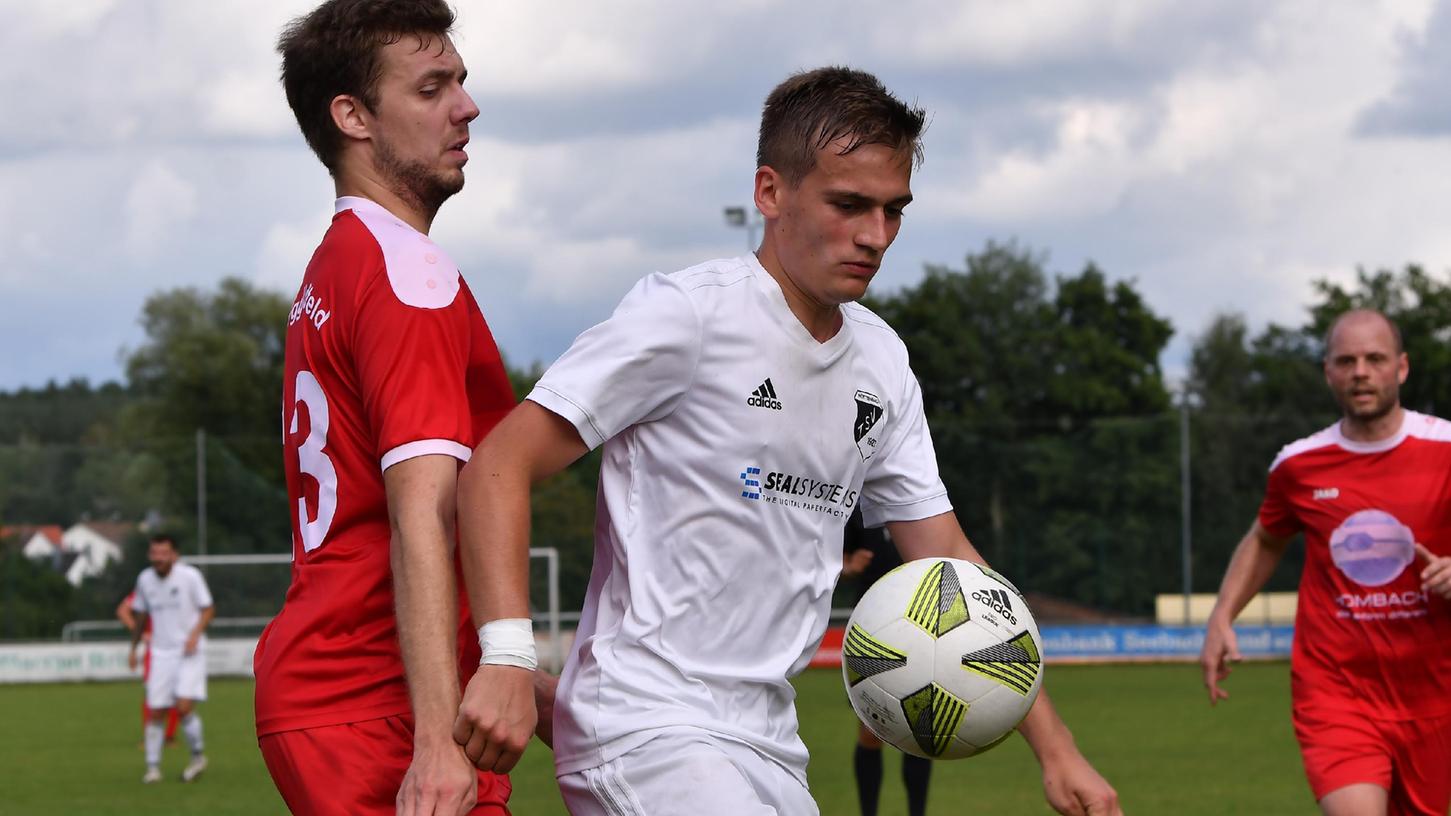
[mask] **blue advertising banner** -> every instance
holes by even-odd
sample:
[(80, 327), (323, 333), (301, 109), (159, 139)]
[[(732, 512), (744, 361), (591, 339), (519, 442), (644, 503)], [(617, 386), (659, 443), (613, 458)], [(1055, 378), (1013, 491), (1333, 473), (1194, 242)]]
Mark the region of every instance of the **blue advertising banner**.
[[(1045, 662), (1107, 662), (1128, 660), (1163, 661), (1191, 661), (1197, 659), (1204, 640), (1205, 629), (1199, 626), (1043, 626), (1040, 630), (1044, 646)], [(1244, 659), (1268, 659), (1287, 658), (1290, 654), (1294, 627), (1287, 626), (1235, 626), (1239, 648)]]

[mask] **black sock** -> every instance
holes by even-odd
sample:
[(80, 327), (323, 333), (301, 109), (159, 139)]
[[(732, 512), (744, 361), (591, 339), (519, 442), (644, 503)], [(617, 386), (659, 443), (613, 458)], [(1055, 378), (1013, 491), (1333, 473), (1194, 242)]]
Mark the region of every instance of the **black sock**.
[(903, 754), (902, 775), (907, 793), (909, 816), (925, 816), (928, 788), (933, 761), (919, 757)]
[(872, 749), (858, 744), (855, 749), (854, 758), (854, 768), (859, 800), (862, 816), (876, 816), (883, 771), (881, 749)]

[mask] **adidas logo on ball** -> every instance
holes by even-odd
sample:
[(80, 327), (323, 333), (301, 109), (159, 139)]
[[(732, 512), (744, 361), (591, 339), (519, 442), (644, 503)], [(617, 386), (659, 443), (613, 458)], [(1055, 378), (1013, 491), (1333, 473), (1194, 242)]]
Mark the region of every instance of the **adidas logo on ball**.
[(1012, 611), (1009, 595), (1006, 591), (995, 589), (989, 590), (979, 590), (972, 593), (972, 598), (982, 603), (1003, 617), (1012, 625), (1017, 626), (1017, 620)]

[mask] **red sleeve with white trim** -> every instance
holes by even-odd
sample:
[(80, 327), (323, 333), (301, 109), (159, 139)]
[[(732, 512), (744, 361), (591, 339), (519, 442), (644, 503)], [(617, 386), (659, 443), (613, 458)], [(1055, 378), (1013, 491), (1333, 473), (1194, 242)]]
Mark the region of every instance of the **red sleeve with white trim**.
[(1287, 462), (1279, 462), (1269, 473), (1265, 493), (1258, 515), (1259, 524), (1271, 534), (1279, 538), (1288, 538), (1300, 532), (1303, 526), (1290, 499), (1293, 479)]
[(399, 270), (390, 269), (388, 275), (375, 276), (359, 299), (354, 342), (355, 361), (364, 407), (377, 447), (374, 452), (383, 469), (405, 459), (424, 454), (447, 454), (467, 462), (473, 441), (472, 422), (466, 384), (470, 347), (470, 317), (466, 299), (456, 295), (443, 305), (404, 303), (395, 290)]

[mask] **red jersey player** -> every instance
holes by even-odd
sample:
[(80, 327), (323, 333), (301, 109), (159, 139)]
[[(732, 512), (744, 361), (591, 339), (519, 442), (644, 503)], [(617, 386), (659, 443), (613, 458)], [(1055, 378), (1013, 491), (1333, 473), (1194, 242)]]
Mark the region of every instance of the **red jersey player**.
[[(293, 522), (293, 572), (283, 608), (261, 637), (255, 655), (257, 731), (265, 762), (289, 809), (308, 814), (408, 814), (507, 813), (508, 772), (535, 726), (530, 666), (517, 652), (486, 655), (483, 667), (458, 577), (454, 511), (456, 474), (473, 447), (515, 402), (498, 351), (467, 284), (449, 256), (426, 235), (439, 206), (462, 187), (469, 124), (480, 112), (462, 86), (466, 72), (449, 36), (454, 14), (442, 0), (331, 0), (290, 25), (279, 40), (286, 94), (308, 143), (332, 175), (338, 195), (334, 219), (305, 272), (287, 329), (282, 407), (285, 470)], [(494, 692), (499, 714), (494, 761), (475, 767), (452, 737), (461, 686), (476, 670)], [(493, 558), (485, 573), (500, 586), (483, 595), (489, 608), (474, 610), (479, 620), (527, 625), (527, 556)]]
[(1397, 394), (1410, 369), (1397, 327), (1379, 311), (1355, 310), (1338, 317), (1326, 338), (1325, 378), (1343, 411), (1343, 418), (1333, 426), (1285, 447), (1272, 464), (1259, 516), (1234, 553), (1209, 622), (1201, 660), (1211, 703), (1229, 695), (1218, 686), (1239, 656), (1231, 622), (1267, 580), (1294, 534), (1304, 532), (1306, 545), (1292, 656), (1292, 718), (1311, 788), (1323, 812), (1331, 816), (1411, 814), (1446, 816), (1451, 800), (1451, 570), (1451, 423), (1401, 408)]

